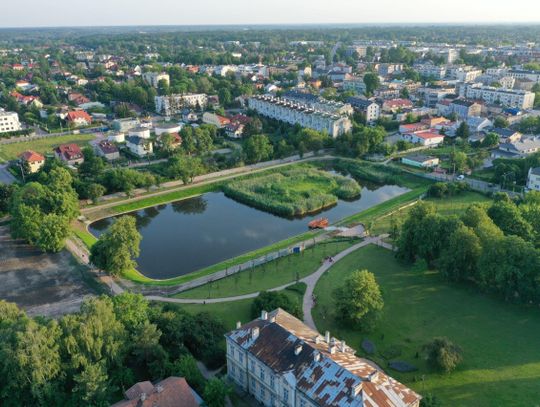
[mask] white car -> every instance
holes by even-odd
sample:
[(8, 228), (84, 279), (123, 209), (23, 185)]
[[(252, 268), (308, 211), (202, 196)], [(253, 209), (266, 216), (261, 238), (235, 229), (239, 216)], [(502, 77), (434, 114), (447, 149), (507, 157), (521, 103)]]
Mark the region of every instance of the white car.
[(456, 177), (458, 178), (455, 178), (459, 181), (461, 181), (465, 179), (465, 176), (462, 174)]

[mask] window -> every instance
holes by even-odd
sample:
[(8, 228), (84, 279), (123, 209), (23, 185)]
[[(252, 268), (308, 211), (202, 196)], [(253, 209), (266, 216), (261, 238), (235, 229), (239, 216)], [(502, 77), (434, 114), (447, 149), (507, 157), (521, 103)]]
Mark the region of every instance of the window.
[(261, 366), (260, 369), (260, 377), (261, 381), (263, 381), (264, 383), (265, 377), (264, 369)]
[(240, 363), (244, 364), (243, 363), (243, 354), (239, 352), (239, 359)]
[(270, 377), (270, 385), (273, 390), (274, 388), (274, 377), (272, 374)]
[(287, 402), (289, 397), (289, 393), (288, 389), (284, 388), (283, 393), (283, 400)]
[(233, 364), (231, 367), (231, 372), (232, 376), (235, 376), (236, 370), (235, 366)]
[(257, 386), (256, 387), (256, 383), (255, 378), (252, 377), (251, 383), (252, 382), (253, 391), (255, 391)]
[(305, 399), (301, 398), (303, 399), (300, 399), (300, 407), (306, 407), (307, 404), (306, 403)]
[(266, 395), (265, 390), (263, 386), (261, 386), (260, 389), (260, 398), (263, 402), (265, 399)]
[(274, 407), (275, 401), (274, 393), (273, 395), (271, 392), (270, 397), (270, 406)]
[(254, 372), (255, 372), (255, 363), (252, 359), (251, 364), (251, 371)]

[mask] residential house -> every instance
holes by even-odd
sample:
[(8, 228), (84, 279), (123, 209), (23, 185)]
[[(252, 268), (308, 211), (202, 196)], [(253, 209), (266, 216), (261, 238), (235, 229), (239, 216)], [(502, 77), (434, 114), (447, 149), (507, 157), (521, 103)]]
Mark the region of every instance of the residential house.
[(139, 119), (135, 118), (123, 118), (121, 119), (117, 119), (112, 122), (112, 126), (115, 131), (120, 132), (126, 132), (131, 129), (139, 126), (141, 124), (140, 123)]
[(468, 118), (467, 119), (466, 121), (471, 133), (478, 133), (482, 131), (484, 131), (492, 127), (493, 126), (493, 122), (486, 118), (473, 116)]
[(413, 107), (413, 103), (411, 100), (398, 98), (399, 99), (394, 99), (386, 100), (383, 102), (382, 109), (384, 112), (390, 112), (395, 113), (401, 110), (406, 109), (410, 109)]
[(173, 122), (162, 122), (164, 123), (159, 123), (154, 126), (155, 136), (159, 136), (166, 133), (170, 133), (171, 134), (180, 132), (183, 126), (184, 125)]
[(145, 157), (153, 153), (153, 143), (149, 140), (145, 138), (137, 136), (129, 136), (125, 138), (126, 142), (126, 146), (130, 152), (139, 157)]
[(70, 165), (82, 164), (84, 161), (84, 157), (80, 147), (76, 144), (62, 144), (54, 149), (54, 153), (56, 158)]
[(513, 143), (518, 141), (522, 138), (522, 134), (519, 132), (511, 129), (505, 128), (495, 128), (491, 130), (491, 132), (496, 133), (499, 137), (501, 142), (508, 142)]
[(218, 128), (221, 129), (230, 124), (230, 119), (227, 118), (210, 112), (205, 112), (203, 115), (202, 119), (203, 123), (214, 125)]
[(329, 331), (323, 336), (280, 308), (270, 313), (263, 311), (260, 318), (243, 325), (238, 323), (236, 329), (225, 335), (227, 350), (227, 375), (241, 390), (250, 394), (263, 406), (297, 407), (332, 406), (410, 407), (418, 407), (422, 396), (390, 377), (371, 361), (355, 356), (356, 351), (344, 342), (330, 336)]
[(27, 165), (29, 173), (36, 173), (42, 168), (45, 163), (45, 158), (42, 154), (29, 150), (19, 155), (19, 161), (23, 164)]
[(90, 125), (92, 122), (92, 118), (88, 113), (83, 110), (79, 110), (75, 111), (71, 111), (67, 113), (66, 119), (69, 124), (76, 127), (85, 126)]
[(521, 138), (520, 140), (513, 142), (500, 142), (498, 150), (492, 151), (492, 158), (524, 158), (529, 155), (540, 152), (540, 136), (535, 137)]
[(365, 115), (367, 123), (372, 123), (378, 120), (380, 116), (380, 112), (381, 110), (379, 105), (371, 100), (353, 97), (347, 98), (347, 103), (351, 105), (355, 110)]
[(96, 154), (103, 157), (109, 161), (112, 161), (120, 158), (119, 150), (116, 145), (107, 140), (103, 140), (96, 144), (95, 147)]
[(535, 167), (537, 168), (530, 168), (528, 173), (527, 188), (530, 190), (540, 191), (540, 167)]
[(401, 138), (406, 141), (428, 147), (434, 147), (439, 145), (443, 143), (445, 136), (431, 130), (423, 130), (410, 133), (402, 134)]
[(436, 157), (429, 156), (418, 154), (406, 156), (401, 159), (402, 163), (408, 165), (420, 168), (431, 168), (436, 167), (440, 164), (440, 159)]
[(418, 123), (404, 124), (400, 124), (399, 129), (399, 133), (402, 134), (408, 134), (413, 133), (418, 131), (427, 130), (429, 129), (429, 126), (424, 123), (420, 122), (416, 122)]
[(116, 403), (110, 407), (198, 407), (203, 405), (203, 401), (199, 395), (190, 387), (185, 378), (175, 377), (170, 377), (161, 381), (154, 385), (149, 381), (136, 383), (125, 392), (126, 399)]
[(459, 119), (464, 120), (468, 119), (469, 117), (476, 116), (480, 116), (482, 108), (482, 106), (476, 102), (462, 99), (456, 99), (449, 104), (449, 110), (450, 114), (454, 113)]
[(146, 127), (139, 126), (139, 127), (132, 128), (128, 130), (128, 136), (137, 137), (139, 137), (145, 139), (149, 139), (151, 136), (150, 128)]
[(80, 93), (71, 93), (67, 96), (69, 101), (74, 103), (79, 106), (82, 105), (87, 104), (91, 102), (89, 98)]

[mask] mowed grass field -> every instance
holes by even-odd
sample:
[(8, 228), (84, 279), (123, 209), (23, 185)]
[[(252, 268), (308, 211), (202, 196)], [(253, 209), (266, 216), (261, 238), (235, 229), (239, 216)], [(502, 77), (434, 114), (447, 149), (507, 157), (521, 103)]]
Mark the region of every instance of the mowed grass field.
[[(317, 305), (314, 311), (314, 318), (320, 333), (328, 330), (336, 337), (345, 339), (361, 355), (367, 356), (386, 368), (388, 362), (381, 354), (395, 353), (390, 360), (401, 360), (411, 363), (420, 369), (416, 372), (404, 374), (388, 369), (390, 374), (422, 394), (432, 393), (439, 398), (443, 406), (464, 407), (540, 406), (540, 314), (537, 309), (513, 305), (477, 292), (473, 287), (447, 283), (443, 281), (437, 272), (427, 271), (422, 265), (404, 266), (396, 261), (392, 252), (376, 246), (367, 246), (348, 256), (336, 264), (319, 282), (316, 288)], [(374, 273), (383, 293), (385, 303), (384, 314), (375, 331), (367, 334), (340, 326), (334, 319), (332, 313), (333, 304), (332, 293), (351, 272), (359, 269), (367, 269)], [(426, 342), (437, 336), (446, 336), (463, 349), (463, 363), (452, 374), (441, 374), (431, 371), (423, 360), (421, 349)], [(361, 341), (367, 338), (376, 345), (377, 351), (375, 355), (365, 355), (361, 348)]]
[(4, 144), (0, 145), (0, 161), (7, 161), (15, 159), (23, 152), (27, 150), (32, 150), (44, 154), (48, 153), (52, 155), (52, 150), (60, 144), (70, 143), (74, 143), (80, 146), (84, 146), (91, 140), (95, 138), (95, 136), (91, 134), (80, 134), (78, 135), (66, 135), (39, 139), (10, 144)]
[[(247, 299), (238, 301), (213, 304), (183, 304), (178, 306), (190, 313), (208, 312), (221, 320), (224, 324), (227, 330), (233, 330), (236, 326), (236, 322), (240, 321), (243, 324), (253, 320), (251, 313), (251, 307), (254, 299)], [(296, 301), (302, 302), (303, 295), (296, 291), (285, 289), (287, 290), (280, 291)], [(305, 287), (305, 284), (301, 283), (301, 287)]]
[(253, 268), (191, 290), (175, 295), (178, 298), (202, 299), (213, 298), (221, 298), (247, 294), (270, 289), (294, 282), (311, 274), (317, 270), (325, 257), (334, 255), (348, 248), (359, 241), (355, 239), (328, 240), (308, 249), (301, 253), (290, 255)]

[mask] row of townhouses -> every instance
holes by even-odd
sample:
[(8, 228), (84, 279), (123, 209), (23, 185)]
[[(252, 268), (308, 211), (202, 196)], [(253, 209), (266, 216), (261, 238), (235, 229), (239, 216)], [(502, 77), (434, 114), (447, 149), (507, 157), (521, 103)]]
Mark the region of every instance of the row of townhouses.
[[(348, 116), (339, 113), (339, 110), (333, 113), (313, 107), (313, 105), (288, 99), (265, 95), (266, 96), (256, 96), (249, 99), (248, 104), (249, 108), (254, 110), (264, 116), (294, 125), (297, 124), (304, 127), (327, 133), (331, 136), (335, 138), (342, 134), (350, 132), (352, 128), (352, 123)], [(352, 107), (349, 106), (352, 113)]]

